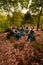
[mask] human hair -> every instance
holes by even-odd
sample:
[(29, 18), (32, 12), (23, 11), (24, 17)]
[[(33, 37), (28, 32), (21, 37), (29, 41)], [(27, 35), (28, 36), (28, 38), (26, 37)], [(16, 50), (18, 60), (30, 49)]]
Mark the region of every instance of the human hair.
[(30, 33), (34, 33), (33, 29), (32, 31), (31, 29)]
[(25, 28), (28, 29), (28, 27)]

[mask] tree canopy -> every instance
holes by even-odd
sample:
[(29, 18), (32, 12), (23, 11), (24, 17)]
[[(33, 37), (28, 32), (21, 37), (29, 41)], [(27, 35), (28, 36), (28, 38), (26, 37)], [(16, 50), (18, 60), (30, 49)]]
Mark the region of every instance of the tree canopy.
[[(0, 10), (2, 14), (2, 9), (3, 11), (8, 12), (6, 14), (8, 13), (8, 15), (7, 15), (7, 20), (6, 21), (10, 21), (12, 24), (17, 24), (17, 23), (19, 24), (19, 23), (21, 24), (20, 21), (23, 21), (23, 20), (21, 20), (22, 19), (22, 16), (21, 17), (22, 13), (18, 12), (19, 11), (18, 8), (19, 8), (19, 5), (21, 9), (25, 8), (29, 10), (29, 12), (28, 12), (24, 15), (24, 18), (25, 20), (24, 20), (26, 22), (26, 21), (30, 21), (28, 23), (33, 23), (33, 21), (32, 21), (34, 17), (32, 18), (32, 14), (34, 13), (35, 15), (37, 15), (37, 19), (39, 19), (37, 20), (37, 30), (39, 28), (40, 17), (43, 16), (42, 14), (43, 14), (43, 0), (31, 0), (31, 4), (29, 5), (30, 0), (0, 0)], [(12, 13), (12, 17), (9, 16), (9, 13), (11, 14)], [(18, 19), (18, 17), (20, 18)], [(1, 21), (2, 19), (0, 19)], [(10, 12), (11, 12), (11, 13)], [(31, 14), (30, 14), (31, 13)], [(4, 19), (3, 19), (4, 20)], [(20, 20), (19, 20), (20, 19)], [(18, 21), (17, 21), (18, 20)], [(19, 22), (18, 22), (19, 21)]]
[(38, 20), (37, 25), (37, 29), (38, 31), (40, 20), (40, 18), (42, 14), (43, 10), (43, 0), (32, 0), (31, 6), (30, 7), (30, 11), (32, 11), (32, 13), (38, 14)]
[(32, 0), (30, 7), (30, 10), (34, 13), (38, 12), (39, 11), (40, 13), (41, 7), (43, 10), (43, 0)]
[(29, 0), (0, 0), (0, 8), (2, 8), (7, 11), (10, 11), (13, 6), (14, 10), (16, 8), (18, 8), (18, 4), (20, 4), (23, 9), (23, 7), (27, 8), (29, 3)]

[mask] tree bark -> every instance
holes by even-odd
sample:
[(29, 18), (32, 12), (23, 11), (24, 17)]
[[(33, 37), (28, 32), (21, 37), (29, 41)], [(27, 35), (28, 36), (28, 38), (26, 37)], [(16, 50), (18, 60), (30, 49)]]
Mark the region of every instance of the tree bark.
[(40, 19), (42, 12), (42, 7), (39, 14), (38, 13), (38, 17), (37, 28), (37, 32), (38, 30), (40, 25), (39, 22), (40, 24)]

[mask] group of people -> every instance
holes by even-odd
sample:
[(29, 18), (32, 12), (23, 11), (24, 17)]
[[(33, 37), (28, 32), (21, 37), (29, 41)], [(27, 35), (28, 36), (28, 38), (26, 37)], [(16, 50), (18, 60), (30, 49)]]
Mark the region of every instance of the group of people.
[(29, 31), (28, 27), (21, 27), (20, 29), (18, 28), (13, 27), (7, 35), (6, 38), (9, 39), (10, 39), (11, 35), (12, 36), (16, 39), (18, 40), (22, 37), (20, 36), (26, 36), (24, 35), (28, 36), (27, 38), (27, 42), (29, 39), (31, 44), (34, 39), (35, 41), (35, 38), (33, 28), (30, 30)]

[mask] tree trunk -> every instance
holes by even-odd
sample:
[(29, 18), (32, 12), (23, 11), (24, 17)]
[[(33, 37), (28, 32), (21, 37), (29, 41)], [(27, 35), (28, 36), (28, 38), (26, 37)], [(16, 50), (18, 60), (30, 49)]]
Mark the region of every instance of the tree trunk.
[(38, 31), (40, 24), (39, 26), (40, 20), (40, 19), (42, 12), (42, 7), (39, 14), (38, 13), (38, 18), (37, 27), (37, 31)]
[(11, 14), (13, 14), (12, 21), (12, 29), (14, 26), (14, 12)]

